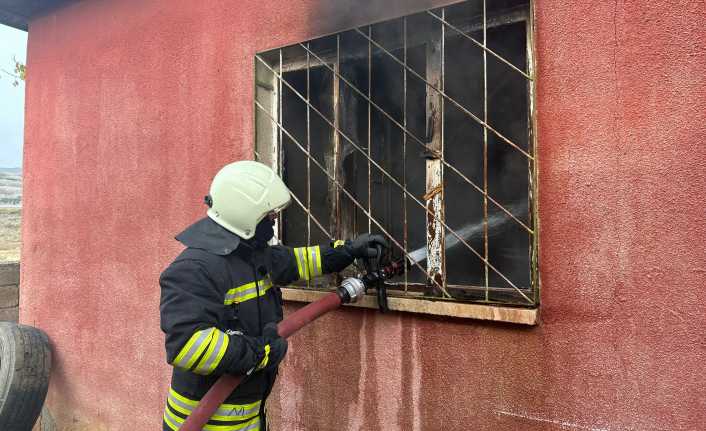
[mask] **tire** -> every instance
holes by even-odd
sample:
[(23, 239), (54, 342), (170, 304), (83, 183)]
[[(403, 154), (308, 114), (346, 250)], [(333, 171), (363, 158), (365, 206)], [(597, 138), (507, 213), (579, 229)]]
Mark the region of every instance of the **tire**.
[(48, 338), (44, 332), (33, 327), (7, 322), (0, 322), (0, 430), (15, 431), (31, 431), (41, 411), (47, 393), (51, 364), (51, 354)]

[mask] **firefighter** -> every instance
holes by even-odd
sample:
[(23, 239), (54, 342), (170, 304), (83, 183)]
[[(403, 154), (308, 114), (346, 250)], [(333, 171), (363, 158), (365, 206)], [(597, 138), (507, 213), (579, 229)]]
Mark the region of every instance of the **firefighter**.
[(225, 373), (248, 376), (211, 417), (208, 428), (223, 431), (253, 431), (266, 429), (265, 402), (275, 381), (279, 364), (287, 353), (287, 342), (277, 334), (276, 323), (283, 319), (281, 290), (276, 286), (340, 271), (349, 265), (357, 258), (375, 256), (379, 246), (387, 247), (385, 239), (378, 235), (364, 234), (351, 241), (336, 241), (330, 244), (293, 248), (267, 244), (273, 238), (276, 213), (287, 207), (291, 199), (289, 190), (278, 176), (268, 166), (252, 161), (240, 161), (225, 166), (215, 175), (206, 200), (208, 214), (175, 237), (186, 247), (160, 276), (161, 296), (160, 306), (161, 328), (166, 335), (166, 354), (168, 363), (174, 367), (163, 419), (163, 431), (177, 431), (219, 376)]

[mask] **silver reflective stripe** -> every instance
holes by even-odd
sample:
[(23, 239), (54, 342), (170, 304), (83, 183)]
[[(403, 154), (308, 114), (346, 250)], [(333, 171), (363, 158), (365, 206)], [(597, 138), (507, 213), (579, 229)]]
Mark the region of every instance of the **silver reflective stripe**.
[[(244, 297), (248, 295), (256, 295), (258, 290), (257, 287), (253, 287), (239, 292), (235, 295), (239, 297)], [(264, 285), (259, 285), (260, 289), (264, 288)]]
[(233, 293), (226, 295), (225, 303), (241, 302), (248, 299), (251, 299), (258, 296), (257, 294), (259, 289), (260, 296), (263, 296), (267, 289), (273, 286), (269, 279), (258, 280), (258, 285), (253, 287), (244, 290), (236, 291)]
[(260, 297), (264, 294), (266, 290), (273, 286), (269, 276), (257, 281), (257, 286), (255, 282), (251, 282), (230, 290), (230, 291), (226, 293), (224, 304), (228, 305), (235, 303), (244, 301), (253, 297), (257, 297), (258, 286), (260, 291)]
[(295, 248), (295, 252), (297, 253), (297, 257), (301, 265), (300, 265), (302, 269), (303, 273), (299, 275), (306, 280), (310, 279), (308, 274), (309, 274), (307, 261), (305, 251), (301, 248)]
[(224, 342), (226, 335), (217, 329), (215, 336), (219, 337), (216, 342), (216, 345), (206, 363), (202, 367), (198, 367), (198, 371), (207, 372), (211, 370), (212, 365), (218, 356), (220, 351), (221, 346)]
[(250, 431), (254, 430), (259, 429), (260, 425), (260, 423), (259, 416), (257, 420), (248, 426), (238, 431)]
[[(240, 421), (248, 419), (252, 419), (252, 416), (259, 412), (261, 402), (240, 405), (234, 405), (222, 404), (210, 419), (221, 421), (227, 420)], [(194, 405), (186, 403), (175, 396), (176, 392), (172, 393), (173, 389), (170, 389), (170, 392), (168, 396), (169, 404), (172, 404), (171, 408), (179, 407), (176, 411), (187, 416), (191, 414), (195, 408)], [(194, 400), (189, 400), (196, 404), (198, 402)]]
[(316, 247), (311, 247), (311, 252), (312, 266), (314, 270), (314, 275), (316, 276), (321, 275), (320, 269), (318, 267), (317, 255), (316, 251)]
[(193, 411), (193, 407), (183, 402), (175, 397), (170, 393), (169, 395), (169, 399), (172, 403), (188, 412), (187, 415), (191, 414)]
[(168, 408), (165, 411), (164, 418), (167, 423), (174, 429), (179, 429), (181, 425), (179, 423), (175, 417)]
[(236, 420), (240, 417), (248, 416), (259, 411), (260, 406), (259, 403), (249, 409), (245, 409), (241, 407), (239, 408), (224, 408), (222, 407), (217, 410), (215, 414), (217, 416), (223, 416), (230, 417), (235, 420)]
[(191, 347), (187, 354), (185, 355), (177, 365), (183, 368), (187, 368), (191, 360), (195, 353), (204, 342), (211, 332), (213, 328), (208, 328), (210, 329), (200, 331), (201, 335), (197, 339)]

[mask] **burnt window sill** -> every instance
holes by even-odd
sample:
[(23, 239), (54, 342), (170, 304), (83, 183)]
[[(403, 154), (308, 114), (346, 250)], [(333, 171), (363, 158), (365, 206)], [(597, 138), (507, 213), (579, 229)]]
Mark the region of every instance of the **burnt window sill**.
[[(523, 308), (445, 301), (437, 301), (426, 299), (398, 297), (391, 296), (387, 299), (390, 310), (404, 312), (492, 321), (529, 325), (537, 325), (539, 321), (539, 308)], [(331, 291), (296, 288), (281, 288), (284, 301), (299, 302), (313, 302), (330, 293)], [(359, 302), (347, 306), (354, 307), (376, 309), (378, 308), (376, 299), (374, 295), (366, 295)]]

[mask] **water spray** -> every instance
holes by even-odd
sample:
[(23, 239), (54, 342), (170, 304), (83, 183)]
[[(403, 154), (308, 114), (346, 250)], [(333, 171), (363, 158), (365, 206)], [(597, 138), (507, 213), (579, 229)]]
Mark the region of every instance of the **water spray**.
[[(476, 223), (463, 226), (460, 230), (454, 232), (457, 234), (449, 233), (445, 236), (445, 250), (449, 250), (461, 244), (460, 236), (466, 243), (482, 236), (484, 232), (484, 220)], [(508, 222), (511, 219), (503, 213), (496, 213), (488, 217), (487, 222), (488, 231), (497, 234), (497, 229)], [(427, 247), (423, 246), (408, 253), (407, 258), (410, 265), (418, 264), (426, 260), (427, 256)], [(510, 213), (526, 208), (526, 203), (511, 205), (508, 210)]]

